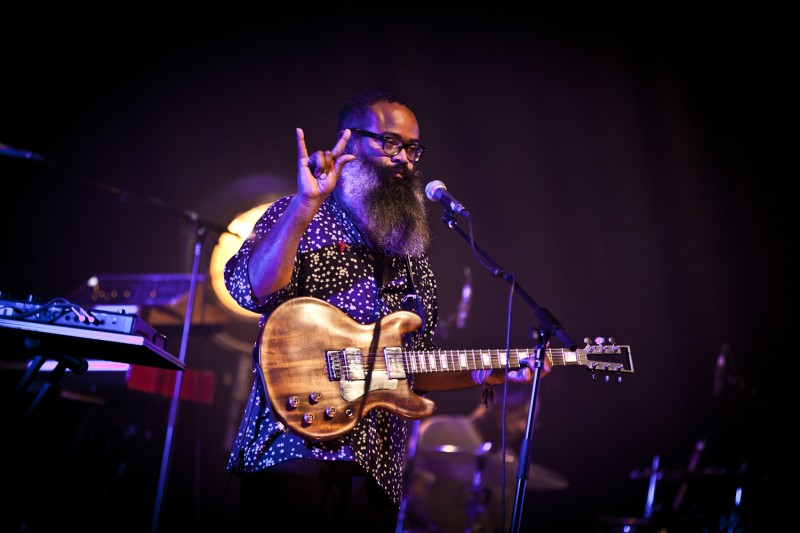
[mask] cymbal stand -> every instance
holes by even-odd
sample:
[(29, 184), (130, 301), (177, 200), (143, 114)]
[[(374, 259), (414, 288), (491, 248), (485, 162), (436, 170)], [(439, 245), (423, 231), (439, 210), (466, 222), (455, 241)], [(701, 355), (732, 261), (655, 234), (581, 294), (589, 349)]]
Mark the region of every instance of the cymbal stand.
[(484, 488), (482, 482), (483, 474), (491, 447), (491, 442), (487, 441), (479, 448), (476, 459), (476, 467), (472, 477), (472, 481), (470, 491), (471, 497), (467, 507), (467, 522), (468, 526), (465, 530), (466, 533), (470, 533), (474, 530), (481, 530), (479, 519), (481, 515), (485, 512), (487, 501), (490, 495), (488, 489)]
[(660, 456), (656, 454), (653, 458), (650, 470), (650, 476), (649, 478), (647, 495), (643, 517), (644, 519), (648, 520), (652, 518), (654, 510), (655, 496), (657, 482), (661, 474), (659, 468)]

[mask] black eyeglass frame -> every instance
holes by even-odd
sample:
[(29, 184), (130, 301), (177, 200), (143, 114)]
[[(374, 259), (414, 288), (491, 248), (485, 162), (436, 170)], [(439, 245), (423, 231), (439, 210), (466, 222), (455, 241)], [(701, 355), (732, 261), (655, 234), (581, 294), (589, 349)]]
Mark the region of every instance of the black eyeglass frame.
[[(376, 133), (358, 128), (349, 128), (352, 133), (353, 133), (383, 141), (382, 142), (381, 150), (388, 156), (392, 156), (397, 155), (400, 151), (405, 149), (409, 160), (413, 162), (418, 162), (427, 150), (425, 147), (417, 143), (406, 143), (397, 137), (381, 135)], [(386, 148), (386, 144), (388, 141), (399, 143), (398, 149), (393, 153), (390, 153)], [(417, 151), (419, 149), (418, 155), (414, 156)]]

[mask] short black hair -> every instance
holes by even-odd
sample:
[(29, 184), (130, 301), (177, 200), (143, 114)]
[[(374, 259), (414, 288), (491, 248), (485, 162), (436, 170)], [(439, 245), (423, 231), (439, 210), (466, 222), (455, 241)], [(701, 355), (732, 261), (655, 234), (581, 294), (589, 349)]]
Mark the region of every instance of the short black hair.
[(347, 99), (340, 110), (338, 118), (337, 128), (337, 132), (355, 127), (359, 127), (364, 119), (370, 111), (369, 107), (379, 102), (396, 103), (402, 105), (411, 110), (410, 106), (401, 98), (393, 93), (381, 90), (367, 90), (359, 93)]

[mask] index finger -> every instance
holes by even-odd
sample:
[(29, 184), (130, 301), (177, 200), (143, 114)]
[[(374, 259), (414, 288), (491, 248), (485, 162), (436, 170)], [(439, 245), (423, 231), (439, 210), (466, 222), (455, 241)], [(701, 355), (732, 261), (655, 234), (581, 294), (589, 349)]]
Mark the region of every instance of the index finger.
[(296, 137), (298, 154), (298, 158), (301, 160), (305, 158), (307, 164), (308, 158), (308, 154), (306, 146), (304, 139), (304, 131), (300, 128), (296, 128)]
[(338, 158), (344, 151), (346, 145), (351, 135), (351, 131), (349, 129), (345, 129), (340, 132), (337, 142), (332, 150), (332, 153), (335, 158)]

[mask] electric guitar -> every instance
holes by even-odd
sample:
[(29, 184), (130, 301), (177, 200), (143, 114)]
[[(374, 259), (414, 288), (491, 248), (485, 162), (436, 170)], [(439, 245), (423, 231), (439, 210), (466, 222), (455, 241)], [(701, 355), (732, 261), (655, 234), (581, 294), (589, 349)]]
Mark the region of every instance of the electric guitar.
[[(397, 311), (372, 324), (361, 325), (336, 307), (322, 300), (310, 297), (298, 297), (281, 304), (270, 316), (260, 335), (259, 365), (262, 371), (269, 400), (279, 420), (303, 437), (315, 441), (333, 440), (348, 432), (372, 409), (381, 407), (407, 419), (420, 419), (432, 415), (436, 407), (434, 402), (411, 390), (409, 375), (421, 373), (465, 371), (487, 369), (518, 369), (526, 365), (526, 359), (536, 357), (532, 349), (498, 350), (449, 350), (407, 351), (402, 348), (402, 336), (421, 327), (421, 318), (412, 312)], [(601, 338), (591, 347), (587, 338), (587, 347), (573, 351), (555, 348), (546, 348), (546, 355), (553, 366), (578, 365), (609, 375), (634, 371), (630, 347), (603, 343)], [(598, 356), (612, 361), (598, 360)]]

